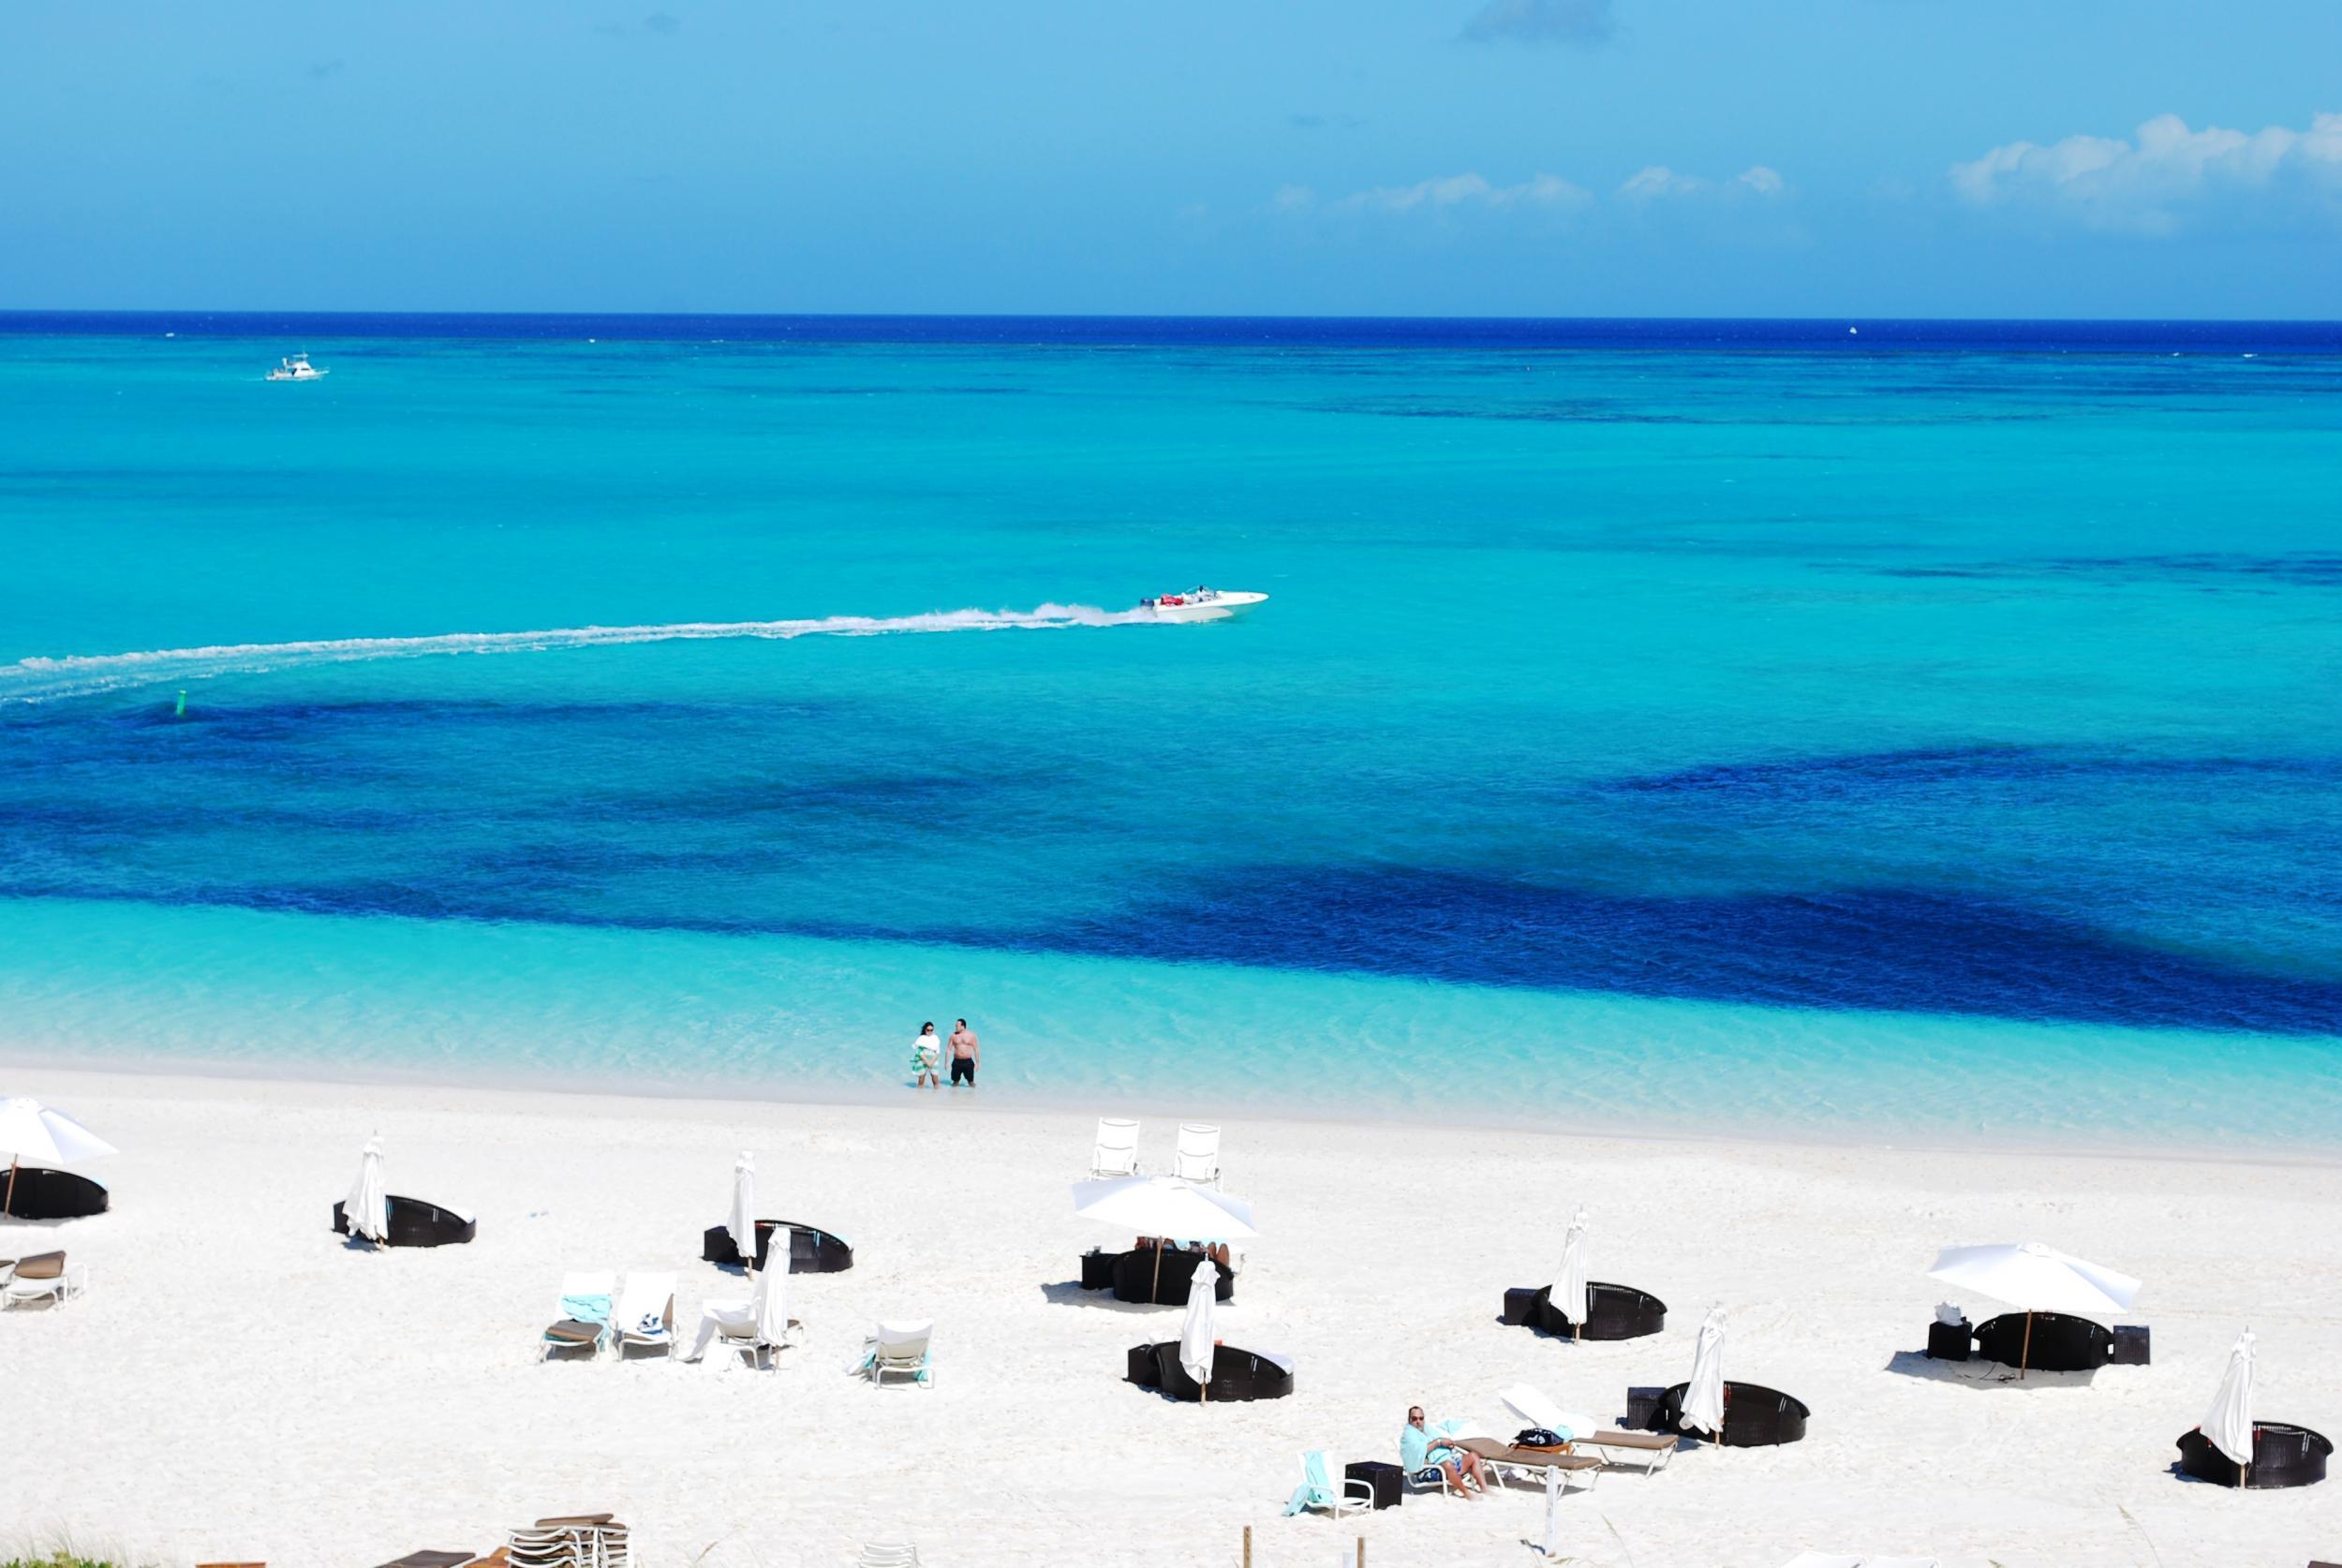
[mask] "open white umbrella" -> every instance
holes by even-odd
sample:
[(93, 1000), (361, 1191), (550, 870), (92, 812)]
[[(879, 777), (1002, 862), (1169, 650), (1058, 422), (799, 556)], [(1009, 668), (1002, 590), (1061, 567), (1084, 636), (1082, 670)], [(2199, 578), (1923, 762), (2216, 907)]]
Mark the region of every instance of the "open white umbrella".
[(2253, 1389), (2255, 1374), (2255, 1337), (2248, 1327), (2232, 1345), (2226, 1370), (2201, 1425), (2201, 1431), (2212, 1445), (2240, 1467), (2238, 1486), (2246, 1486), (2253, 1454)]
[(1214, 1314), (1219, 1268), (1208, 1259), (1199, 1265), (1191, 1279), (1191, 1286), (1180, 1339), (1180, 1361), (1184, 1369), (1205, 1391), (1206, 1399), (1214, 1359)]
[[(1136, 1176), (1075, 1183), (1071, 1186), (1075, 1216), (1143, 1236), (1208, 1242), (1220, 1242), (1254, 1237), (1250, 1202), (1169, 1176)], [(1161, 1256), (1157, 1250), (1156, 1283), (1160, 1280)]]
[(8, 1153), (10, 1163), (5, 1196), (0, 1196), (0, 1213), (7, 1212), (12, 1206), (17, 1168), (24, 1161), (42, 1166), (61, 1166), (116, 1153), (116, 1149), (67, 1115), (24, 1096), (0, 1101), (0, 1150)]
[(1704, 1431), (1712, 1436), (1720, 1435), (1726, 1410), (1725, 1383), (1721, 1362), (1721, 1350), (1726, 1325), (1725, 1309), (1720, 1305), (1711, 1309), (1699, 1328), (1692, 1371), (1683, 1397), (1678, 1426), (1685, 1430)]
[(2085, 1261), (2034, 1240), (2023, 1243), (1947, 1248), (1929, 1271), (1930, 1277), (2024, 1310), (2028, 1320), (2019, 1365), (2022, 1377), (2028, 1358), (2032, 1313), (2042, 1311), (2096, 1316), (2128, 1309), (2142, 1286), (2140, 1280)]
[(359, 1174), (344, 1206), (349, 1234), (381, 1246), (388, 1245), (387, 1193), (382, 1143), (378, 1135), (369, 1138), (363, 1150)]
[(1574, 1339), (1579, 1339), (1591, 1309), (1590, 1285), (1588, 1276), (1590, 1246), (1590, 1215), (1582, 1206), (1576, 1212), (1566, 1231), (1561, 1265), (1549, 1296), (1554, 1307), (1571, 1319)]
[(727, 1231), (744, 1265), (754, 1268), (756, 1258), (754, 1181), (754, 1154), (744, 1150), (735, 1161), (732, 1203), (726, 1224)]

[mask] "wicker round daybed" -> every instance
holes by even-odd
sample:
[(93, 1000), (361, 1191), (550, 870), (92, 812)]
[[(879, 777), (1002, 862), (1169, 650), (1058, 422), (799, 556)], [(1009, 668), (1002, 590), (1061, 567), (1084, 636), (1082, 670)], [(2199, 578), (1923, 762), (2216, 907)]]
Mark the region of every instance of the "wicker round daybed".
[[(793, 1273), (825, 1273), (845, 1271), (853, 1267), (853, 1249), (837, 1235), (803, 1222), (781, 1220), (756, 1220), (757, 1254), (753, 1266), (761, 1270), (766, 1265), (774, 1232), (784, 1229), (790, 1234), (790, 1271)], [(743, 1262), (726, 1226), (719, 1225), (705, 1230), (703, 1238), (703, 1260), (726, 1266), (740, 1266)]]

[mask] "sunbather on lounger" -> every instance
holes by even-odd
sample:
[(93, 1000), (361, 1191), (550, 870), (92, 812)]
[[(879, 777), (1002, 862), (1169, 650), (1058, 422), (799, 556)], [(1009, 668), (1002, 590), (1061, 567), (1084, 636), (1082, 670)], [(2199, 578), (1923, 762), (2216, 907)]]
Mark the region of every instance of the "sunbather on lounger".
[(1420, 1405), (1409, 1409), (1401, 1442), (1403, 1470), (1410, 1475), (1435, 1467), (1445, 1471), (1458, 1493), (1468, 1497), (1474, 1494), (1465, 1484), (1466, 1479), (1485, 1494), (1488, 1481), (1479, 1456), (1438, 1441), (1457, 1434), (1461, 1424), (1453, 1420), (1429, 1425)]

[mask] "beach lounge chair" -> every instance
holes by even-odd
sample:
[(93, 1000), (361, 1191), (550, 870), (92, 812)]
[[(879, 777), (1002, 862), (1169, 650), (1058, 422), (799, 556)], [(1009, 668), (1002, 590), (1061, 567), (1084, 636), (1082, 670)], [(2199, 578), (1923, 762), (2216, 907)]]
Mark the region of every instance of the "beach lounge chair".
[(559, 1317), (542, 1332), (540, 1343), (540, 1363), (557, 1351), (587, 1350), (589, 1359), (597, 1356), (609, 1339), (617, 1276), (613, 1272), (583, 1271), (565, 1274), (556, 1308)]
[(921, 1568), (920, 1560), (915, 1544), (867, 1544), (862, 1547), (856, 1568)]
[(1370, 1512), (1374, 1504), (1373, 1484), (1362, 1478), (1343, 1480), (1336, 1487), (1327, 1457), (1324, 1450), (1308, 1450), (1300, 1455), (1304, 1474), (1302, 1482), (1291, 1495), (1284, 1512), (1288, 1517), (1313, 1509), (1325, 1510), (1329, 1516), (1337, 1520), (1346, 1514)]
[(1638, 1464), (1648, 1477), (1669, 1463), (1680, 1443), (1672, 1433), (1637, 1432), (1604, 1427), (1589, 1416), (1565, 1411), (1543, 1392), (1526, 1383), (1508, 1387), (1498, 1396), (1508, 1411), (1532, 1427), (1570, 1434), (1572, 1452), (1587, 1452), (1606, 1465)]
[(672, 1351), (674, 1339), (674, 1289), (676, 1276), (671, 1272), (637, 1272), (629, 1274), (610, 1321), (614, 1343), (621, 1359), (630, 1346), (654, 1347)]
[(778, 1340), (765, 1339), (760, 1331), (753, 1297), (746, 1301), (736, 1300), (704, 1304), (699, 1340), (689, 1360), (700, 1361), (710, 1348), (745, 1355), (752, 1367), (770, 1368), (777, 1352), (801, 1347), (807, 1335), (801, 1319), (788, 1318)]
[(1479, 1457), (1489, 1476), (1501, 1485), (1509, 1479), (1542, 1486), (1548, 1472), (1556, 1472), (1564, 1492), (1575, 1483), (1582, 1489), (1590, 1489), (1607, 1465), (1600, 1457), (1575, 1452), (1574, 1444), (1564, 1448), (1526, 1448), (1490, 1438), (1474, 1436), (1452, 1439), (1452, 1443)]
[(607, 1514), (547, 1517), (533, 1525), (508, 1532), (504, 1554), (511, 1568), (628, 1568), (630, 1558), (628, 1528)]
[(933, 1387), (930, 1345), (932, 1320), (877, 1324), (871, 1335), (865, 1340), (861, 1358), (849, 1369), (882, 1386), (887, 1375), (911, 1378), (921, 1387)]
[(1172, 1175), (1178, 1178), (1201, 1185), (1218, 1186), (1221, 1176), (1220, 1153), (1220, 1129), (1215, 1125), (1184, 1123), (1180, 1125)]
[(1132, 1119), (1100, 1117), (1089, 1175), (1092, 1179), (1104, 1179), (1137, 1175), (1139, 1170), (1137, 1149), (1139, 1123)]
[(46, 1300), (52, 1306), (61, 1305), (86, 1290), (87, 1270), (82, 1267), (68, 1267), (65, 1252), (55, 1251), (0, 1263), (0, 1309), (10, 1309), (37, 1300)]

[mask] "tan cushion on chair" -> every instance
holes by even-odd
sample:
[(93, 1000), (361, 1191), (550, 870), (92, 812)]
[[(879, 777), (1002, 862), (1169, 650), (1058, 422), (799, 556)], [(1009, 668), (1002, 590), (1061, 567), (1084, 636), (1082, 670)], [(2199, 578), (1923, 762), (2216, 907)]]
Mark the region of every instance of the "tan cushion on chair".
[(1583, 1441), (1594, 1445), (1650, 1452), (1674, 1448), (1679, 1441), (1677, 1437), (1666, 1434), (1628, 1432), (1607, 1428)]
[(538, 1519), (535, 1524), (540, 1527), (591, 1527), (611, 1524), (615, 1516), (609, 1512), (590, 1515), (545, 1517)]
[[(605, 1332), (604, 1325), (571, 1319), (558, 1322), (549, 1326), (544, 1332), (545, 1339), (565, 1342), (586, 1343), (598, 1340)], [(563, 1520), (558, 1522), (567, 1523), (575, 1521)]]
[(31, 1256), (19, 1261), (15, 1269), (15, 1277), (25, 1280), (47, 1280), (59, 1278), (63, 1273), (67, 1255), (63, 1250)]

